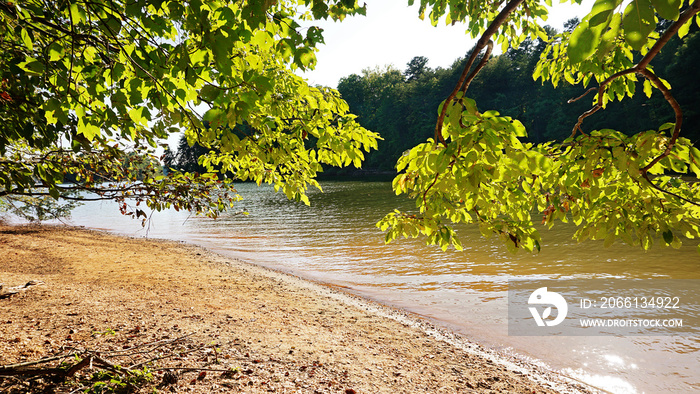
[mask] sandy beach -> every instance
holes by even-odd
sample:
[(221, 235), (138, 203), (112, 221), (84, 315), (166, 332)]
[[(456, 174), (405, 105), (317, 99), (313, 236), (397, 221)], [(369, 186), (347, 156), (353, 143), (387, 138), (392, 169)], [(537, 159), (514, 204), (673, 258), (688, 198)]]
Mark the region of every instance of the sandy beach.
[[(415, 316), (347, 294), (338, 289), (211, 253), (203, 248), (176, 242), (127, 238), (83, 229), (59, 226), (0, 226), (0, 279), (4, 291), (31, 283), (25, 290), (0, 298), (0, 365), (24, 364), (0, 371), (0, 392), (19, 393), (101, 391), (99, 371), (121, 382), (106, 383), (128, 392), (157, 392), (334, 393), (440, 393), (490, 392), (529, 393), (588, 392), (581, 386), (527, 364), (501, 357)], [(72, 373), (60, 378), (39, 371), (57, 367), (60, 363)]]

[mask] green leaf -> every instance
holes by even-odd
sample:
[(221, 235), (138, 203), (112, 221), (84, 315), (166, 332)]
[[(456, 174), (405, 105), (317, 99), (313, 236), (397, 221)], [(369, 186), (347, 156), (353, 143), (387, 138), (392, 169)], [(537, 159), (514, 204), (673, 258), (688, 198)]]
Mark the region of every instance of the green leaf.
[(22, 28), (21, 31), (21, 38), (24, 44), (30, 51), (34, 49), (33, 41), (33, 37), (30, 34), (26, 29)]
[(601, 59), (616, 47), (617, 43), (616, 42), (621, 27), (622, 17), (620, 13), (615, 13), (611, 19), (609, 24), (609, 28), (606, 32), (602, 34), (601, 38), (601, 42), (599, 46), (598, 53), (598, 58)]
[[(203, 120), (209, 123), (210, 127), (215, 129), (226, 126), (228, 122), (227, 116), (227, 112), (220, 108), (216, 108), (208, 111), (203, 115)], [(233, 121), (232, 124), (236, 124)]]
[(594, 4), (591, 11), (584, 19), (589, 21), (589, 26), (594, 27), (604, 23), (606, 24), (610, 21), (610, 17), (615, 9), (621, 2), (621, 0), (597, 0)]
[(64, 125), (68, 124), (68, 118), (66, 114), (63, 109), (59, 100), (55, 98), (51, 98), (45, 102), (44, 106), (45, 114), (47, 120), (50, 124), (54, 124), (58, 121), (62, 122)]
[(313, 26), (312, 25), (307, 32), (307, 39), (311, 45), (315, 45), (318, 43), (324, 43), (323, 33), (323, 29)]
[(32, 75), (42, 75), (45, 70), (44, 64), (32, 58), (28, 58), (28, 60), (19, 64), (18, 66), (29, 74)]
[(204, 100), (210, 102), (214, 102), (221, 92), (221, 89), (218, 87), (210, 84), (206, 84), (208, 85), (203, 86), (199, 93), (200, 97)]
[(100, 128), (97, 126), (90, 123), (85, 123), (85, 118), (80, 118), (78, 124), (77, 133), (83, 135), (90, 141), (94, 140), (95, 137), (100, 135)]
[(273, 90), (274, 86), (274, 82), (269, 78), (264, 76), (259, 76), (253, 80), (254, 85), (255, 85), (260, 92), (264, 92)]
[(303, 47), (297, 50), (295, 54), (295, 63), (302, 69), (307, 69), (315, 67), (316, 59), (315, 55), (311, 49)]
[(60, 196), (60, 192), (59, 191), (55, 186), (56, 185), (49, 185), (49, 193), (51, 197), (57, 200), (58, 200)]
[(149, 112), (146, 107), (142, 106), (134, 108), (128, 111), (129, 117), (136, 123), (146, 126), (148, 125), (148, 121), (150, 116)]
[(567, 48), (567, 53), (572, 63), (579, 63), (588, 58), (595, 52), (600, 35), (600, 28), (591, 28), (586, 20), (585, 21), (580, 23), (572, 33), (570, 37), (569, 44)]
[(682, 0), (651, 0), (651, 2), (654, 7), (656, 11), (662, 18), (675, 21), (679, 18), (680, 12), (680, 8), (682, 4)]
[(121, 30), (122, 25), (121, 20), (115, 17), (115, 16), (111, 14), (105, 19), (107, 20), (102, 20), (103, 26), (106, 34), (112, 36), (116, 36)]
[(626, 8), (623, 15), (623, 24), (625, 41), (633, 48), (637, 50), (641, 49), (647, 41), (649, 35), (654, 29), (656, 25), (656, 19), (652, 8), (650, 0), (633, 0)]
[(49, 61), (57, 61), (63, 59), (65, 52), (63, 46), (62, 46), (58, 43), (53, 43), (49, 48)]
[(69, 16), (72, 22), (72, 24), (77, 25), (86, 20), (85, 19), (84, 17), (85, 15), (80, 8), (79, 4), (76, 2), (70, 3)]
[(643, 90), (646, 96), (649, 98), (651, 97), (653, 91), (651, 82), (647, 79), (645, 79), (643, 83)]
[(673, 232), (670, 230), (668, 230), (662, 233), (664, 241), (667, 243), (665, 244), (670, 244), (673, 242), (674, 238)]
[(684, 24), (679, 28), (678, 33), (678, 37), (681, 38), (682, 38), (687, 35), (689, 31), (692, 24), (692, 20), (690, 20)]

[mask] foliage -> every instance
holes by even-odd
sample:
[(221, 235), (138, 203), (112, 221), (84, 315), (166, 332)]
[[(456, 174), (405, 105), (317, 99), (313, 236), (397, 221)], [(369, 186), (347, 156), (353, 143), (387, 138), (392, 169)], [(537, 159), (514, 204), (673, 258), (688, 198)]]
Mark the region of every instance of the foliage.
[[(344, 16), (365, 11), (354, 0), (220, 1), (137, 0), (133, 1), (55, 1), (29, 0), (18, 4), (0, 0), (0, 174), (3, 186), (0, 195), (68, 197), (65, 192), (88, 191), (97, 199), (117, 199), (126, 213), (145, 218), (140, 202), (154, 209), (172, 207), (215, 215), (239, 198), (230, 183), (233, 178), (272, 184), (291, 199), (308, 202), (305, 192), (324, 165), (360, 167), (365, 152), (377, 147), (378, 136), (360, 126), (337, 91), (308, 85), (292, 71), (315, 66), (314, 47), (324, 39), (319, 28), (301, 29), (298, 20)], [(684, 5), (680, 0), (596, 0), (591, 13), (556, 36), (544, 26), (549, 0), (472, 1), (420, 0), (419, 14), (435, 24), (465, 22), (469, 33), (480, 40), (462, 63), (462, 72), (440, 71), (454, 82), (436, 88), (422, 58), (409, 66), (408, 79), (398, 70), (370, 71), (349, 84), (372, 107), (387, 106), (377, 114), (399, 113), (406, 122), (435, 120), (433, 136), (401, 156), (393, 189), (416, 199), (417, 214), (392, 212), (379, 223), (389, 241), (397, 237), (424, 235), (430, 243), (459, 247), (453, 223), (477, 223), (485, 234), (497, 234), (512, 249), (538, 250), (540, 239), (531, 212), (540, 211), (545, 225), (568, 220), (578, 225), (577, 239), (605, 239), (608, 245), (618, 238), (648, 249), (654, 240), (677, 247), (682, 239), (700, 237), (699, 184), (686, 181), (677, 174), (700, 175), (700, 151), (681, 135), (685, 113), (663, 76), (657, 72), (687, 67), (692, 51), (662, 69), (651, 63), (674, 38), (687, 36), (692, 22), (699, 22), (700, 0)], [(571, 101), (584, 105), (593, 91), (591, 106), (576, 119), (569, 137), (555, 142), (526, 142), (526, 124), (493, 110), (479, 110), (469, 87), (478, 88), (477, 74), (490, 72), (493, 84), (525, 56), (517, 51), (541, 54), (532, 76), (543, 83), (591, 88)], [(197, 161), (208, 173), (169, 172), (164, 176), (148, 165), (157, 140), (184, 129), (188, 145), (198, 144), (209, 151)], [(614, 102), (637, 102), (641, 92), (650, 97), (657, 90), (655, 107), (665, 106), (668, 119), (640, 130), (618, 130), (591, 122)], [(428, 99), (445, 98), (440, 105), (413, 119), (399, 111), (401, 102), (383, 99), (408, 81)], [(510, 55), (488, 64), (494, 44)], [(538, 106), (540, 114), (557, 114), (555, 100)], [(398, 154), (405, 147), (387, 140), (386, 146)], [(194, 107), (206, 109), (208, 128)], [(63, 184), (66, 174), (72, 174), (75, 183)], [(493, 106), (509, 99), (494, 95)], [(385, 123), (387, 118), (378, 117), (367, 122)]]
[(398, 69), (391, 67), (383, 69), (379, 68), (362, 70), (362, 76), (354, 74), (341, 80), (337, 88), (350, 106), (352, 112), (358, 115), (358, 121), (369, 129), (380, 130), (384, 141), (380, 141), (378, 151), (372, 152), (367, 156), (366, 166), (371, 168), (392, 169), (401, 152), (413, 146), (410, 142), (419, 140), (422, 138), (407, 138), (404, 132), (403, 139), (398, 137), (400, 130), (410, 130), (407, 125), (417, 119), (403, 117), (402, 106), (405, 96), (401, 90), (405, 85), (405, 77)]
[[(237, 1), (170, 1), (166, 0), (106, 1), (54, 1), (30, 0), (21, 2), (0, 1), (0, 183), (0, 196), (49, 196), (53, 198), (112, 199), (122, 202), (122, 212), (145, 218), (144, 210), (127, 208), (126, 201), (142, 202), (156, 210), (171, 207), (215, 215), (238, 199), (229, 179), (221, 180), (214, 174), (194, 174), (178, 171), (162, 175), (129, 159), (134, 151), (142, 163), (150, 163), (158, 140), (183, 129), (189, 143), (215, 149), (202, 165), (226, 169), (240, 179), (272, 183), (291, 198), (306, 201), (305, 189), (314, 182), (321, 163), (340, 166), (360, 165), (364, 152), (376, 146), (376, 135), (359, 126), (335, 91), (309, 86), (292, 71), (314, 67), (314, 48), (322, 39), (320, 28), (301, 29), (298, 20), (320, 18), (342, 19), (346, 15), (365, 11), (354, 1), (341, 0)], [(201, 110), (212, 109), (214, 127), (204, 128)], [(249, 133), (242, 136), (232, 133), (233, 126), (247, 124)], [(66, 193), (77, 191), (89, 192), (73, 198)]]
[(80, 205), (78, 202), (74, 201), (61, 202), (47, 195), (39, 196), (8, 196), (4, 199), (0, 199), (0, 212), (6, 212), (12, 215), (30, 222), (38, 222), (69, 217), (73, 209)]
[(91, 394), (114, 393), (128, 393), (137, 392), (141, 387), (154, 380), (154, 376), (148, 367), (143, 367), (143, 369), (127, 370), (117, 367), (120, 373), (104, 370), (97, 371), (90, 376), (87, 382), (81, 382), (89, 387), (85, 392)]
[[(682, 238), (700, 237), (700, 183), (687, 181), (677, 174), (700, 176), (700, 151), (680, 135), (684, 113), (664, 80), (655, 74), (649, 63), (672, 37), (685, 35), (700, 9), (699, 0), (686, 7), (677, 1), (634, 1), (624, 7), (621, 1), (597, 0), (591, 12), (572, 31), (559, 34), (542, 53), (533, 77), (557, 85), (564, 81), (586, 87), (595, 82), (592, 107), (577, 118), (570, 136), (562, 142), (522, 143), (527, 131), (521, 122), (493, 111), (479, 111), (475, 101), (466, 96), (469, 86), (489, 58), (494, 40), (506, 48), (509, 42), (514, 48), (527, 39), (546, 39), (546, 32), (533, 21), (546, 14), (545, 4), (515, 0), (505, 3), (469, 3), (435, 0), (421, 0), (421, 14), (431, 9), (430, 18), (435, 24), (442, 15), (450, 21), (466, 19), (472, 34), (481, 36), (454, 88), (440, 107), (433, 138), (405, 153), (398, 163), (399, 174), (392, 184), (397, 194), (406, 193), (417, 201), (418, 214), (392, 212), (377, 224), (387, 232), (387, 242), (401, 236), (426, 236), (428, 243), (462, 248), (453, 228), (453, 223), (477, 223), (484, 235), (497, 234), (510, 249), (539, 250), (540, 236), (531, 214), (535, 210), (543, 214), (542, 223), (550, 227), (557, 221), (572, 222), (578, 226), (577, 239), (604, 239), (607, 246), (619, 238), (648, 250), (655, 239), (663, 245), (680, 246)], [(629, 136), (608, 128), (585, 133), (582, 127), (583, 122), (613, 101), (635, 96), (638, 77), (644, 78), (643, 89), (647, 96), (658, 89), (673, 116), (673, 121)], [(656, 33), (657, 16), (672, 20), (662, 32)]]
[(405, 72), (408, 81), (416, 80), (422, 76), (426, 70), (426, 66), (429, 60), (428, 58), (421, 56), (417, 56), (412, 59), (407, 65)]

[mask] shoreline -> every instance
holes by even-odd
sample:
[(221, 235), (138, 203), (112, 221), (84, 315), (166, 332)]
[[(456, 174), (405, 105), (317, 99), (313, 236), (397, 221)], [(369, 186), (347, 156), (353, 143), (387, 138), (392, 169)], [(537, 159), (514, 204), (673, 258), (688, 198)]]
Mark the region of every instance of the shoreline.
[(227, 261), (221, 263), (231, 265), (230, 261), (255, 269), (259, 269), (269, 275), (293, 281), (298, 285), (308, 287), (309, 291), (317, 292), (342, 302), (365, 310), (371, 313), (420, 330), (437, 341), (441, 341), (478, 357), (484, 358), (511, 370), (519, 372), (530, 377), (534, 382), (549, 385), (560, 392), (579, 392), (579, 388), (596, 391), (601, 389), (590, 386), (586, 383), (564, 375), (536, 363), (511, 355), (487, 348), (441, 325), (439, 320), (408, 311), (401, 308), (385, 304), (377, 300), (351, 292), (352, 288), (301, 276), (292, 272), (257, 264), (233, 257), (228, 257), (222, 254), (210, 250), (205, 247), (184, 241), (174, 241), (157, 238), (153, 240), (168, 242), (176, 242), (182, 245), (195, 248)]
[[(572, 379), (528, 362), (490, 350), (412, 313), (381, 304), (343, 290), (340, 286), (302, 278), (293, 274), (220, 255), (203, 247), (179, 241), (134, 238), (95, 230), (65, 226), (0, 226), (0, 255), (11, 256), (0, 267), (0, 281), (10, 285), (23, 280), (41, 280), (47, 285), (0, 301), (0, 365), (32, 358), (22, 349), (31, 348), (35, 359), (57, 352), (51, 339), (45, 339), (54, 349), (41, 346), (41, 339), (55, 335), (18, 329), (14, 322), (32, 316), (38, 327), (54, 326), (54, 332), (70, 327), (65, 342), (74, 342), (79, 337), (84, 347), (104, 346), (104, 337), (93, 333), (103, 331), (107, 325), (118, 327), (114, 340), (129, 332), (138, 339), (150, 325), (151, 337), (174, 337), (185, 328), (215, 342), (235, 344), (221, 352), (233, 367), (253, 372), (239, 375), (237, 379), (209, 378), (187, 385), (184, 378), (168, 389), (172, 391), (203, 392), (235, 390), (245, 387), (245, 392), (310, 392), (312, 385), (317, 392), (478, 392), (502, 391), (515, 392), (591, 392), (596, 390)], [(163, 360), (157, 368), (168, 368), (195, 360)], [(80, 335), (76, 326), (90, 322), (95, 326), (89, 335)], [(159, 318), (154, 314), (163, 308), (164, 303), (176, 306)], [(105, 315), (102, 327), (97, 327), (94, 314)], [(67, 324), (76, 317), (85, 318), (80, 324)], [(73, 288), (69, 291), (56, 289), (56, 285)], [(253, 352), (262, 357), (255, 359), (251, 360)], [(242, 345), (247, 352), (236, 351)]]

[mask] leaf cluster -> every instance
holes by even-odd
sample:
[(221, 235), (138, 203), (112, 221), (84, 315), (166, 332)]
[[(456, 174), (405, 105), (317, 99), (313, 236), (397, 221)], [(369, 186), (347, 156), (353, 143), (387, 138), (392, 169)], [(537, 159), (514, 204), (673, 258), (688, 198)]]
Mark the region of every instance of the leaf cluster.
[[(598, 0), (593, 9), (573, 31), (560, 34), (542, 54), (533, 78), (549, 79), (556, 86), (561, 78), (572, 84), (598, 82), (593, 107), (580, 116), (571, 136), (562, 142), (522, 143), (527, 132), (521, 122), (493, 111), (479, 111), (475, 101), (464, 96), (470, 84), (460, 81), (438, 110), (440, 114), (434, 138), (411, 149), (397, 163), (400, 173), (392, 184), (397, 194), (404, 193), (415, 199), (418, 214), (391, 212), (377, 224), (387, 235), (387, 242), (401, 236), (411, 237), (425, 235), (428, 243), (462, 248), (453, 228), (454, 223), (477, 223), (485, 237), (496, 233), (511, 250), (539, 250), (541, 238), (531, 214), (540, 211), (543, 225), (552, 226), (556, 221), (573, 222), (578, 228), (574, 236), (578, 240), (603, 239), (608, 246), (618, 238), (648, 250), (656, 238), (666, 246), (680, 247), (682, 237), (693, 239), (700, 237), (700, 185), (677, 175), (684, 174), (700, 177), (700, 151), (680, 135), (683, 113), (665, 81), (654, 74), (649, 65), (662, 46), (683, 29), (698, 13), (700, 5), (696, 2), (681, 12), (679, 3), (633, 1), (620, 15), (614, 12), (621, 2)], [(606, 101), (634, 96), (636, 74), (646, 78), (645, 90), (658, 89), (675, 115), (675, 122), (630, 136), (608, 128), (585, 134), (580, 127), (584, 120), (605, 107)], [(513, 42), (519, 42), (503, 26), (523, 16), (514, 11), (504, 16), (509, 7), (526, 7), (524, 2), (510, 1), (495, 20), (487, 10), (478, 15), (491, 24), (483, 32), (482, 39), (505, 34)], [(659, 35), (654, 32), (655, 11), (662, 16), (678, 19)], [(604, 34), (612, 35), (612, 47)]]
[[(71, 198), (66, 192), (82, 191), (125, 204), (128, 198), (157, 210), (171, 207), (215, 215), (238, 198), (229, 181), (221, 181), (216, 174), (193, 174), (177, 171), (163, 175), (154, 170), (152, 149), (170, 134), (184, 132), (189, 143), (217, 149), (219, 156), (208, 155), (201, 165), (229, 171), (235, 178), (273, 183), (291, 198), (305, 200), (304, 192), (319, 170), (318, 163), (359, 166), (364, 152), (376, 146), (377, 136), (356, 124), (336, 92), (309, 87), (293, 70), (312, 68), (316, 62), (314, 51), (323, 39), (320, 28), (301, 29), (300, 19), (338, 18), (365, 11), (354, 0), (318, 1), (314, 0), (266, 1), (179, 1), (157, 0), (115, 1), (89, 0), (63, 1), (31, 0), (19, 3), (5, 2), (0, 3), (0, 121), (0, 196), (23, 195)], [(244, 125), (250, 133), (244, 137), (228, 131)], [(144, 218), (145, 211), (122, 207), (122, 211)], [(215, 114), (206, 126), (201, 114), (208, 109)], [(316, 148), (308, 146), (312, 137)]]

